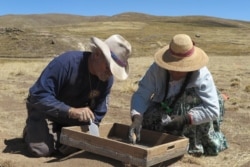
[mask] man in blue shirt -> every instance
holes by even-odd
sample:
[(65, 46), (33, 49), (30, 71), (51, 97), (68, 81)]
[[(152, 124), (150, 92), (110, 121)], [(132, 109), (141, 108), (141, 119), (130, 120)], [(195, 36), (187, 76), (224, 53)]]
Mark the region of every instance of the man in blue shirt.
[[(91, 51), (69, 51), (60, 55), (51, 61), (43, 71), (38, 79), (35, 83), (29, 90), (29, 94), (26, 103), (28, 114), (24, 131), (24, 139), (32, 156), (39, 157), (44, 157), (49, 156), (61, 147), (60, 141), (54, 139), (53, 134), (57, 134), (58, 139), (62, 127), (69, 126), (88, 125), (91, 119), (98, 126), (107, 111), (108, 100), (111, 88), (113, 84), (113, 76), (121, 80), (125, 80), (128, 76), (129, 70), (128, 59), (131, 54), (131, 46), (129, 42), (120, 35), (116, 34), (103, 41), (98, 38), (94, 37), (91, 38)], [(52, 129), (47, 123), (52, 122)]]

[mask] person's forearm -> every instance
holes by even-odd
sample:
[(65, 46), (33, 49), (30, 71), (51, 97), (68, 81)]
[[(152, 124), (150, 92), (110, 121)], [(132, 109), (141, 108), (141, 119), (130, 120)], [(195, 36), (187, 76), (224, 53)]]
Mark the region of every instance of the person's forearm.
[(69, 106), (64, 103), (52, 98), (46, 98), (45, 100), (43, 99), (38, 100), (31, 102), (37, 110), (42, 112), (46, 112), (46, 115), (48, 115), (56, 118), (61, 117), (68, 117), (68, 113), (70, 108), (70, 106)]

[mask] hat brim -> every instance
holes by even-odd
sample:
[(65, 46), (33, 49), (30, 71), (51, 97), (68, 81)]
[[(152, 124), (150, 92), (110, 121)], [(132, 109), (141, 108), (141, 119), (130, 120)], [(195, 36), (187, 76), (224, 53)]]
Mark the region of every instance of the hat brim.
[(155, 58), (155, 62), (161, 67), (165, 69), (173, 71), (186, 72), (195, 71), (203, 67), (207, 64), (209, 59), (206, 53), (201, 49), (195, 46), (194, 45), (194, 50), (193, 54), (184, 58), (181, 58), (176, 56), (171, 53), (169, 49), (169, 45), (167, 45), (155, 53), (154, 58)]
[(109, 64), (110, 70), (114, 77), (115, 77), (120, 80), (124, 80), (128, 78), (129, 68), (128, 62), (126, 67), (122, 67), (117, 64), (113, 59), (111, 56), (111, 52), (107, 44), (98, 38), (96, 37), (92, 37), (91, 39), (94, 44), (101, 50), (107, 60)]
[(111, 57), (110, 65), (110, 69), (112, 73), (116, 78), (120, 80), (124, 80), (128, 78), (129, 68), (128, 62), (126, 67), (123, 67), (119, 66)]

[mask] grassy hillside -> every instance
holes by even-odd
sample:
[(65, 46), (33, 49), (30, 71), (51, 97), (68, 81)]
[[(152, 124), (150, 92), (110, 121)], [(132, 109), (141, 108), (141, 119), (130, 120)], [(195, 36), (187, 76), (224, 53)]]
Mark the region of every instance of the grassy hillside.
[(250, 48), (247, 43), (250, 38), (250, 22), (234, 20), (228, 20), (219, 18), (200, 16), (176, 17), (155, 16), (138, 13), (124, 13), (110, 17), (106, 16), (97, 16), (89, 17), (72, 15), (58, 14), (30, 15), (12, 15), (0, 16), (0, 57), (14, 58), (19, 57), (51, 57), (61, 53), (67, 50), (88, 49), (89, 37), (94, 36), (104, 39), (113, 34), (118, 33), (122, 35), (130, 41), (133, 47), (133, 56), (152, 56), (156, 50), (170, 42), (172, 36), (178, 33), (186, 33), (190, 35), (198, 46), (203, 48), (209, 55), (239, 55), (244, 56), (250, 54)]

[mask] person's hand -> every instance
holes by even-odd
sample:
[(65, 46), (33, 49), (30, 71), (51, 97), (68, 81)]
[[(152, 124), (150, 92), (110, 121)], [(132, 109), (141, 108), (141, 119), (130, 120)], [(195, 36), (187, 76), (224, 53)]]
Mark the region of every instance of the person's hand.
[(142, 126), (142, 122), (143, 118), (142, 116), (137, 114), (138, 115), (134, 115), (132, 118), (132, 123), (129, 129), (129, 141), (134, 144), (135, 144), (135, 143), (140, 141), (140, 133)]
[(171, 116), (171, 122), (169, 122), (166, 126), (165, 124), (165, 129), (166, 131), (181, 130), (183, 129), (184, 125), (189, 124), (191, 124), (191, 118), (188, 114), (186, 115), (180, 115), (182, 116), (177, 115)]
[(86, 122), (90, 120), (90, 119), (93, 120), (94, 120), (95, 117), (93, 113), (89, 107), (77, 108), (73, 108), (73, 107), (69, 109), (69, 118), (76, 119), (80, 120), (78, 121)]

